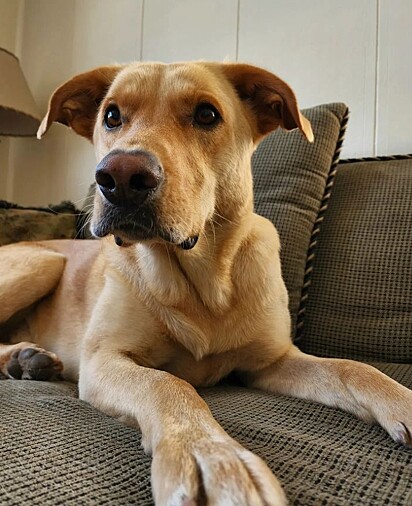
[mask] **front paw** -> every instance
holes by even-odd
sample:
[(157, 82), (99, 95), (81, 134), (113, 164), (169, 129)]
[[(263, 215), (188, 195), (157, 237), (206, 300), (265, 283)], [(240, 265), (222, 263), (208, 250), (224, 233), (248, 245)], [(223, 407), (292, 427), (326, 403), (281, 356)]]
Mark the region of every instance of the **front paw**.
[(380, 410), (376, 414), (376, 418), (381, 425), (388, 431), (393, 440), (408, 447), (412, 447), (412, 391), (398, 384), (391, 392), (391, 397)]
[(168, 436), (156, 447), (152, 465), (152, 482), (156, 506), (193, 506), (198, 505), (219, 506), (282, 506), (288, 504), (279, 482), (261, 459), (243, 447), (227, 435), (193, 437), (193, 434), (184, 434), (180, 433), (174, 436)]
[(410, 422), (407, 426), (404, 422), (394, 422), (390, 430), (390, 434), (395, 441), (404, 445), (412, 448), (412, 425)]

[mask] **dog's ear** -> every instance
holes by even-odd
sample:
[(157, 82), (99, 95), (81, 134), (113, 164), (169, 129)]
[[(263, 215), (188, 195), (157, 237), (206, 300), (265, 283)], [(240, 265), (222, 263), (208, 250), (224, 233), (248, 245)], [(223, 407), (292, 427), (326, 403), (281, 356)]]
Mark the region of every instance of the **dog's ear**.
[(47, 132), (53, 122), (57, 122), (69, 126), (78, 134), (92, 141), (95, 120), (98, 108), (101, 101), (104, 97), (109, 87), (118, 73), (123, 67), (115, 65), (102, 67), (77, 75), (56, 89), (50, 99), (47, 113), (44, 118), (38, 130), (37, 135), (39, 139)]
[(246, 64), (225, 63), (222, 67), (225, 74), (234, 87), (241, 100), (245, 103), (252, 112), (257, 121), (254, 130), (255, 141), (279, 127), (288, 130), (299, 129), (309, 142), (313, 142), (314, 138), (310, 122), (300, 113), (295, 95), (290, 87), (283, 81), (273, 74), (261, 68)]

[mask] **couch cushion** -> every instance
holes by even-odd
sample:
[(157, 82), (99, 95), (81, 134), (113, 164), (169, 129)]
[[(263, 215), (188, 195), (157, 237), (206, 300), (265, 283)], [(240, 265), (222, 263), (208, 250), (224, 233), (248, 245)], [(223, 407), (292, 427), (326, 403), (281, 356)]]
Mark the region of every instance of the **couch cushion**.
[(412, 158), (400, 160), (370, 161), (341, 164), (338, 168), (332, 193), (320, 230), (306, 304), (301, 347), (305, 351), (324, 356), (347, 357), (367, 361), (412, 363)]
[(337, 163), (348, 115), (347, 105), (337, 103), (318, 106), (302, 111), (312, 124), (315, 140), (313, 144), (308, 143), (298, 131), (286, 132), (280, 129), (269, 135), (260, 145), (253, 156), (252, 163), (254, 179), (255, 207), (256, 212), (272, 221), (280, 234), (282, 267), (284, 279), (289, 292), (289, 303), (293, 327), (295, 328), (304, 280), (306, 259), (311, 236), (332, 167)]
[(151, 505), (150, 460), (142, 451), (140, 433), (105, 415), (78, 399), (76, 387), (70, 383), (3, 380), (0, 384), (0, 458), (4, 459), (0, 468), (0, 502), (2, 506), (19, 504), (33, 506), (122, 504)]
[(77, 229), (77, 212), (74, 205), (69, 202), (63, 202), (59, 205), (51, 206), (47, 208), (27, 208), (3, 201), (0, 201), (0, 246), (20, 241), (29, 241), (55, 239), (70, 239), (76, 237)]
[[(126, 504), (144, 506), (153, 504), (150, 485), (150, 459), (142, 452), (140, 433), (101, 413), (76, 398), (76, 388), (71, 384), (8, 380), (0, 382), (0, 503), (5, 506), (28, 504), (33, 506)], [(215, 416), (233, 437), (263, 458), (283, 483), (291, 505), (313, 506), (322, 504), (335, 505), (362, 504), (407, 506), (412, 502), (412, 490), (408, 478), (412, 464), (412, 453), (392, 441), (382, 428), (366, 424), (348, 413), (309, 402), (236, 387), (218, 387), (200, 391)], [(412, 365), (388, 366), (380, 368), (412, 387)]]

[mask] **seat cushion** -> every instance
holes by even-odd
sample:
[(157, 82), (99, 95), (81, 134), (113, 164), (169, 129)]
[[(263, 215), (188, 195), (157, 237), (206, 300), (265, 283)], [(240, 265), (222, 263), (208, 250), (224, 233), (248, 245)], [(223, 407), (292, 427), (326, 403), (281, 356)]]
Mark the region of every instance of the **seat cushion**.
[[(75, 386), (68, 383), (0, 380), (0, 503), (5, 506), (28, 504), (33, 506), (126, 504), (144, 506), (153, 504), (150, 485), (150, 459), (142, 451), (140, 433), (105, 415), (78, 399)], [(409, 506), (412, 502), (411, 474), (412, 452), (393, 442), (382, 428), (367, 424), (344, 412), (314, 403), (237, 387), (217, 387), (199, 392), (208, 403), (215, 417), (234, 438), (264, 459), (283, 484), (291, 505), (386, 505)], [(412, 388), (412, 365), (381, 365), (380, 369)]]

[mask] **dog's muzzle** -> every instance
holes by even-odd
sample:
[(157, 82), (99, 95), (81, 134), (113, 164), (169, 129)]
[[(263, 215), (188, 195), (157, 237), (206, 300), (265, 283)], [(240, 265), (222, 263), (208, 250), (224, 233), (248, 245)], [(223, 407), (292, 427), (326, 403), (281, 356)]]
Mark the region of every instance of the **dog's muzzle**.
[(95, 216), (91, 227), (93, 235), (100, 238), (113, 233), (117, 246), (123, 246), (141, 240), (160, 238), (179, 247), (184, 250), (190, 250), (195, 246), (198, 240), (198, 235), (185, 238), (175, 230), (171, 229), (158, 221), (156, 209), (156, 195), (164, 180), (164, 171), (156, 156), (151, 153), (140, 150), (125, 151), (119, 150), (114, 150), (103, 158), (97, 166), (95, 177), (99, 192), (103, 200), (103, 208), (99, 216)]
[(101, 193), (110, 204), (126, 208), (136, 208), (142, 205), (148, 197), (154, 194), (159, 188), (164, 178), (163, 170), (158, 160), (153, 154), (139, 150), (128, 151), (114, 150), (105, 156), (97, 166), (95, 178)]

